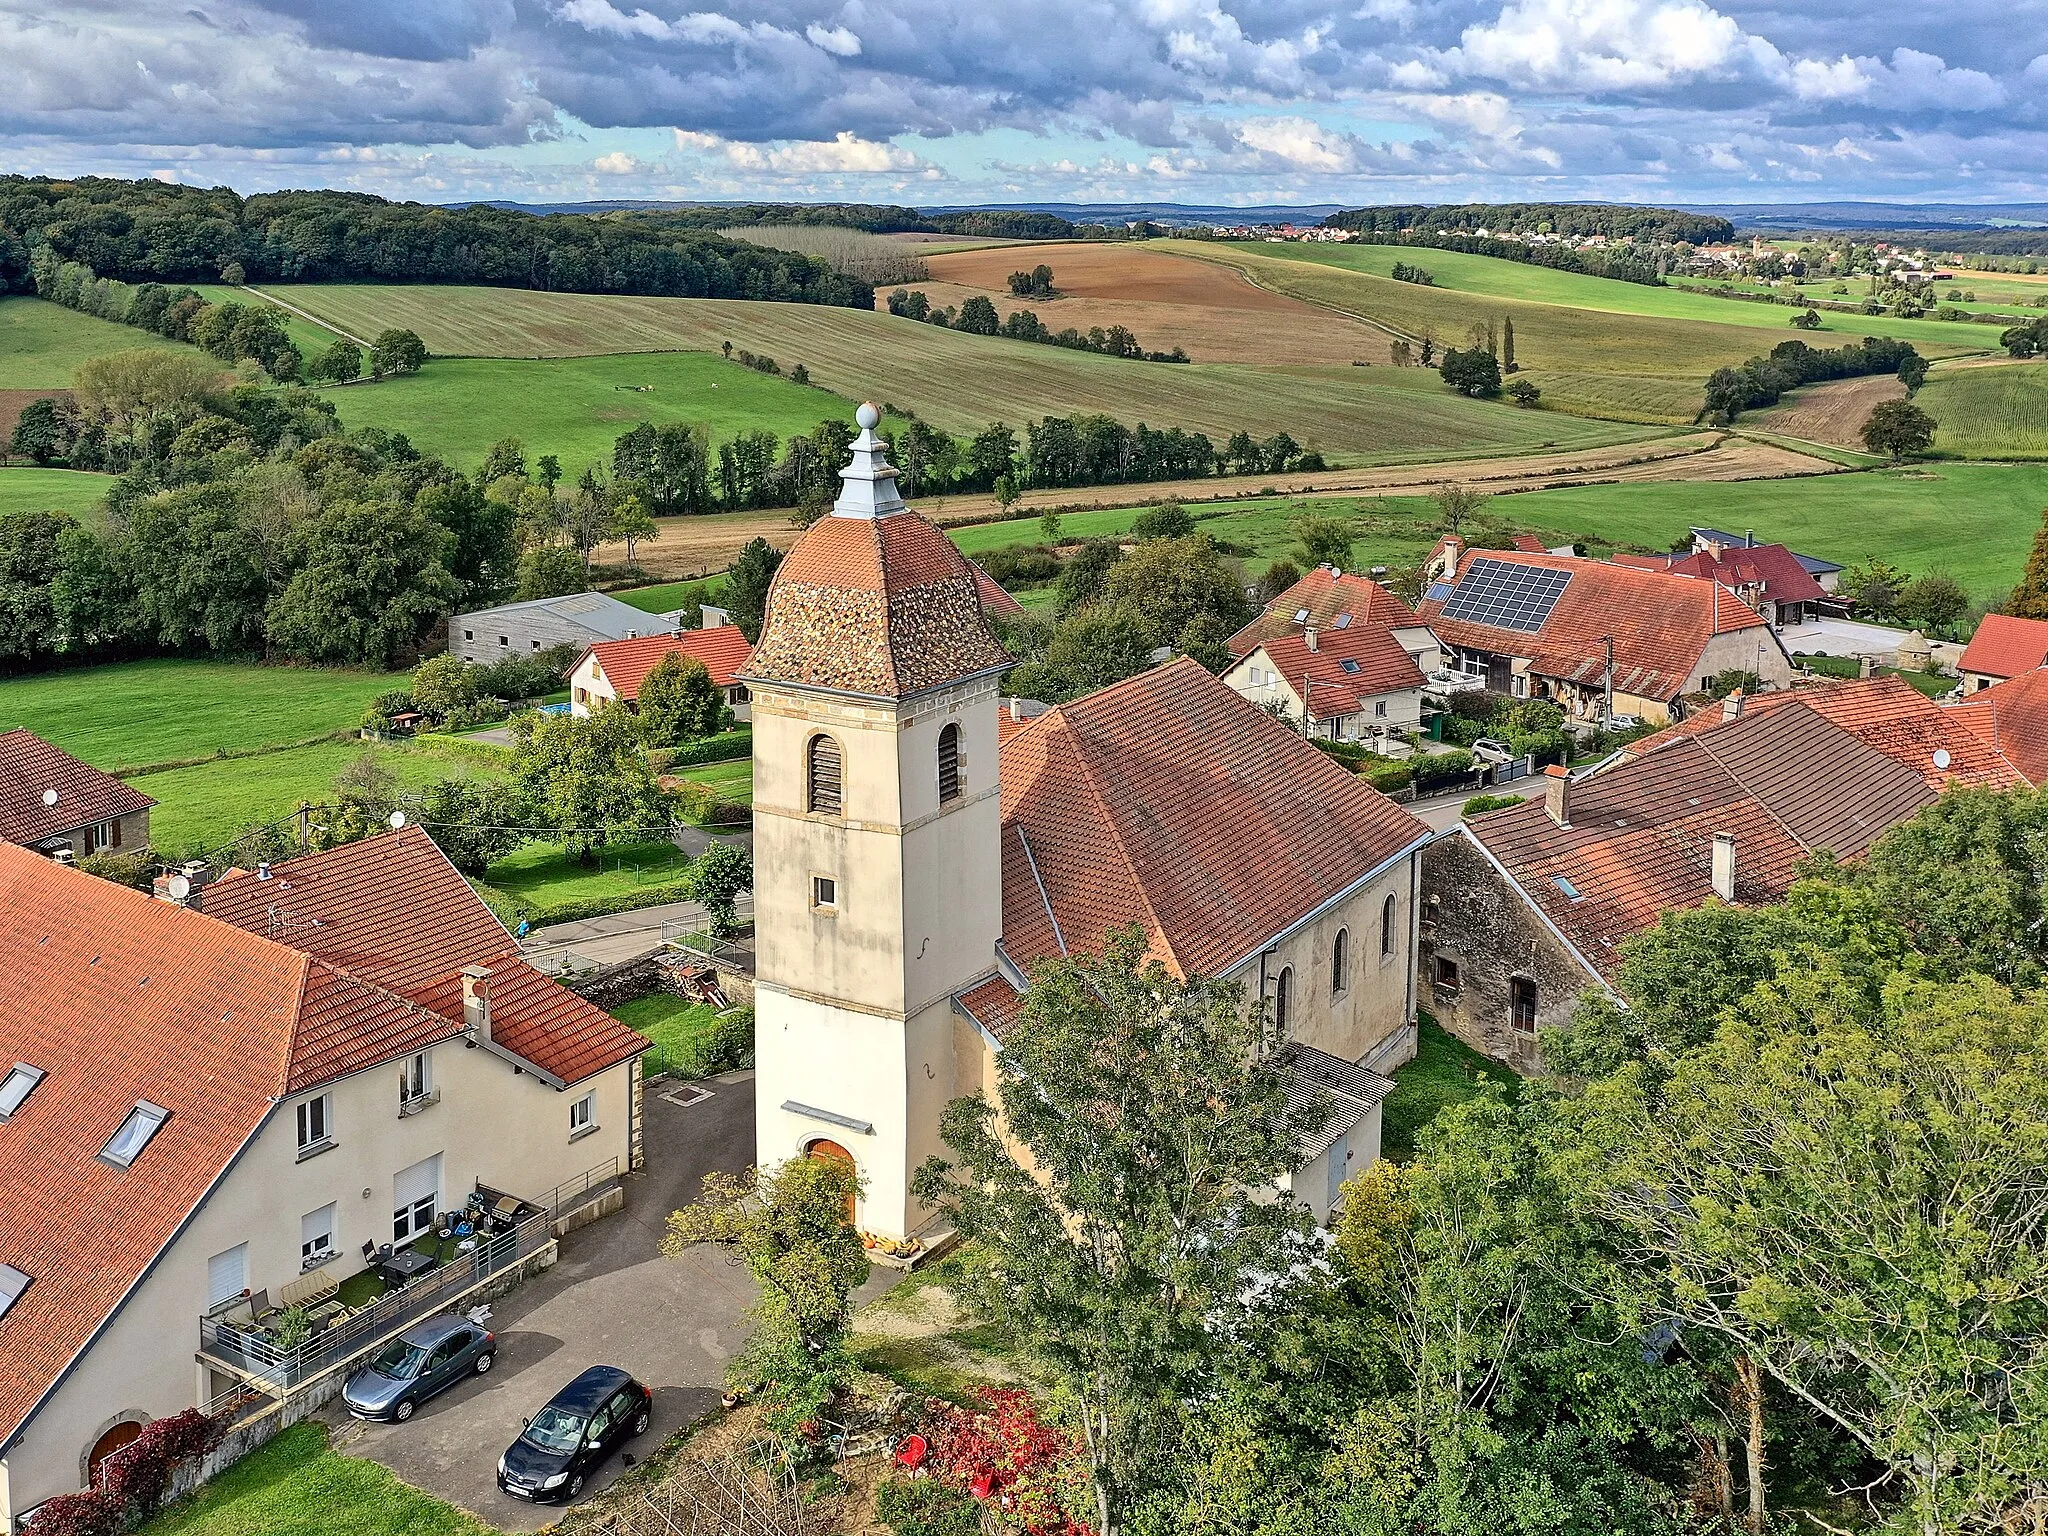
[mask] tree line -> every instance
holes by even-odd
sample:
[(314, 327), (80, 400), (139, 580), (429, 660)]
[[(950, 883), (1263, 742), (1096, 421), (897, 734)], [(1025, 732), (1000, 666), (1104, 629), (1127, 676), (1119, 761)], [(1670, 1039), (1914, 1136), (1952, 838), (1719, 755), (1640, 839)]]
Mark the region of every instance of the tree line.
[(807, 256), (729, 240), (664, 216), (540, 215), (484, 205), (444, 208), (334, 191), (293, 191), (242, 198), (227, 188), (206, 189), (103, 178), (69, 180), (0, 176), (0, 292), (30, 290), (32, 258), (44, 248), (105, 276), (136, 282), (225, 281), (466, 283), (557, 291), (755, 299), (872, 308), (873, 288)]
[(1702, 418), (1721, 425), (1731, 424), (1742, 411), (1775, 404), (1785, 392), (1806, 383), (1860, 376), (1895, 374), (1914, 392), (1926, 378), (1927, 364), (1910, 343), (1887, 338), (1871, 338), (1832, 349), (1816, 349), (1797, 339), (1777, 344), (1767, 356), (1752, 358), (1738, 368), (1726, 367), (1715, 370), (1706, 381)]
[(1728, 242), (1735, 235), (1732, 223), (1721, 217), (1646, 206), (1573, 203), (1514, 203), (1450, 205), (1384, 205), (1341, 211), (1324, 220), (1324, 226), (1365, 234), (1395, 236), (1418, 232), (1474, 233), (1481, 229), (1579, 237), (1596, 236), (1656, 244), (1704, 244)]
[[(1000, 319), (991, 300), (980, 294), (965, 299), (957, 312), (949, 307), (933, 307), (924, 291), (897, 289), (889, 294), (886, 301), (889, 313), (965, 333), (1052, 345), (1133, 360), (1174, 363), (1191, 361), (1179, 345), (1167, 352), (1145, 350), (1134, 334), (1125, 326), (1093, 327), (1085, 333), (1072, 326), (1054, 332), (1032, 310), (1020, 309)], [(1031, 273), (1019, 273), (1028, 286), (1033, 280)], [(1049, 286), (1050, 268), (1042, 268)]]

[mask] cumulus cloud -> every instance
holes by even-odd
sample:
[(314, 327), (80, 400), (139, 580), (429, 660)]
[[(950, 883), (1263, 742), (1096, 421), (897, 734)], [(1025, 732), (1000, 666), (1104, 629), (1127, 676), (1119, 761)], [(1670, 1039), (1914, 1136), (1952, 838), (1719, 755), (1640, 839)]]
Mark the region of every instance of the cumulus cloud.
[(641, 170), (641, 162), (631, 154), (619, 151), (598, 156), (591, 163), (591, 168), (599, 173), (609, 175), (629, 175)]
[(1842, 57), (1834, 61), (1801, 60), (1793, 68), (1793, 84), (1798, 97), (1810, 101), (1880, 101), (1887, 110), (1904, 112), (1922, 108), (1971, 113), (2003, 107), (2007, 99), (2004, 87), (1994, 77), (1975, 69), (1950, 67), (1937, 55), (1905, 47), (1894, 50), (1889, 65), (1873, 57)]
[(863, 139), (850, 131), (841, 131), (830, 140), (768, 145), (736, 142), (715, 135), (675, 129), (674, 140), (679, 150), (720, 155), (730, 164), (741, 169), (792, 175), (897, 173), (924, 169), (926, 163), (914, 152), (893, 144)]
[(1745, 33), (1738, 23), (1698, 0), (1512, 0), (1492, 23), (1466, 28), (1455, 57), (1463, 71), (1546, 90), (1641, 91), (1702, 79), (1727, 79), (1755, 72), (1774, 73), (1782, 62), (1778, 50), (1765, 39)]

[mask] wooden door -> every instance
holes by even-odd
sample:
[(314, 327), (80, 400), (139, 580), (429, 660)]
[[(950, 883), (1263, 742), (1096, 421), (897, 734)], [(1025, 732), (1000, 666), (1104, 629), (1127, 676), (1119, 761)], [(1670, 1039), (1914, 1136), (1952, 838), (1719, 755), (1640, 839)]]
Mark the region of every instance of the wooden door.
[[(842, 1165), (850, 1176), (856, 1174), (857, 1166), (851, 1153), (835, 1142), (821, 1139), (810, 1144), (806, 1150), (806, 1155), (827, 1162)], [(855, 1192), (849, 1185), (846, 1202), (845, 1219), (849, 1225), (856, 1225)]]
[(114, 1426), (100, 1437), (89, 1454), (87, 1484), (89, 1488), (98, 1488), (102, 1465), (109, 1456), (131, 1444), (139, 1437), (143, 1425), (128, 1421)]

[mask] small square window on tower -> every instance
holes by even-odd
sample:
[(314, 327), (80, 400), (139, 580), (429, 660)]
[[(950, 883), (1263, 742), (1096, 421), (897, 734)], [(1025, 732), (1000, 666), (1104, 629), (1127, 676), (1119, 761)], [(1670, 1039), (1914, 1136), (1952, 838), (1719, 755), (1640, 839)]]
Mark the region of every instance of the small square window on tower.
[(812, 880), (814, 908), (827, 911), (835, 911), (837, 907), (837, 884), (835, 878), (816, 874)]

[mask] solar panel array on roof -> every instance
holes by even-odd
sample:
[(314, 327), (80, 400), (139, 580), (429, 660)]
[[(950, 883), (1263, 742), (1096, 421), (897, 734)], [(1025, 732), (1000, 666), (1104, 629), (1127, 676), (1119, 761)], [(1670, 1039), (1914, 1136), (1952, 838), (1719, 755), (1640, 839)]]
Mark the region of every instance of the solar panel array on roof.
[(1436, 582), (1429, 585), (1424, 595), (1426, 600), (1435, 601), (1440, 601), (1452, 594), (1453, 588), (1448, 582)]
[(1539, 632), (1572, 577), (1570, 571), (1480, 558), (1474, 560), (1442, 610), (1442, 617), (1525, 633)]

